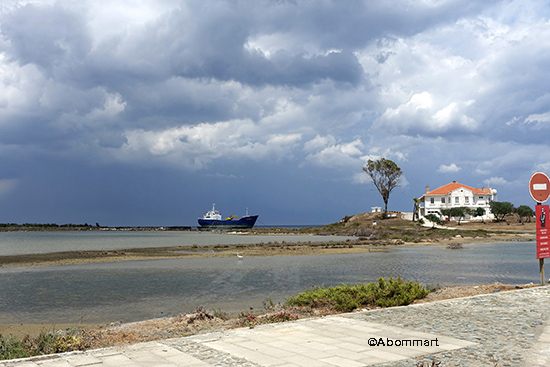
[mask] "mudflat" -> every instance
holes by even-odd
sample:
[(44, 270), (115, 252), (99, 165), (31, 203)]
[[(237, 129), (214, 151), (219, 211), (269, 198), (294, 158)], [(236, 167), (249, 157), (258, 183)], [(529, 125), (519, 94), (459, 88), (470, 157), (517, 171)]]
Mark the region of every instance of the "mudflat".
[(225, 245), (210, 245), (206, 246), (146, 248), (104, 251), (76, 251), (39, 254), (0, 256), (0, 267), (17, 266), (39, 266), (122, 261), (172, 258), (195, 258), (234, 257), (238, 255), (246, 257), (286, 256), (313, 255), (328, 255), (362, 253), (387, 251), (394, 246), (419, 245), (429, 245), (446, 246), (453, 244), (489, 242), (530, 241), (535, 239), (535, 233), (505, 232), (497, 232), (484, 235), (467, 236), (462, 233), (452, 237), (420, 238), (374, 240), (360, 237), (355, 240), (316, 242), (307, 242), (307, 235), (304, 235), (304, 241), (291, 243), (269, 243)]
[[(230, 232), (234, 234), (275, 235), (302, 235), (303, 240), (291, 243), (279, 242), (249, 244), (219, 245), (130, 249), (109, 251), (77, 251), (26, 255), (0, 256), (0, 266), (32, 266), (106, 262), (150, 259), (232, 257), (239, 255), (249, 257), (346, 254), (385, 251), (393, 246), (412, 245), (432, 245), (445, 246), (468, 243), (520, 241), (535, 241), (535, 222), (522, 222), (513, 215), (509, 215), (503, 222), (487, 222), (472, 221), (450, 222), (436, 228), (419, 226), (418, 223), (403, 219), (400, 214), (391, 218), (381, 219), (381, 213), (361, 213), (350, 217), (343, 218), (340, 222), (319, 227), (305, 228), (297, 230), (281, 228), (264, 228)], [(356, 240), (317, 242), (308, 242), (307, 237), (312, 234), (317, 235), (338, 235), (357, 236)]]

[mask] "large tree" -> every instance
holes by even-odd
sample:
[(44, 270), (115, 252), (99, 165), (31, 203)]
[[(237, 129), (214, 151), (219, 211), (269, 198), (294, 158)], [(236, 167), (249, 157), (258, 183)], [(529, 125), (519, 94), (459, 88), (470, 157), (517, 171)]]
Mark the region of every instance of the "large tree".
[(519, 207), (515, 208), (514, 207), (514, 211), (519, 217), (521, 224), (524, 224), (524, 218), (528, 219), (529, 222), (531, 222), (531, 218), (535, 216), (535, 211), (530, 207), (526, 205), (520, 205)]
[(441, 209), (440, 212), (443, 217), (443, 222), (450, 222), (452, 217), (452, 210), (451, 208), (447, 208), (445, 209)]
[(400, 167), (398, 167), (396, 163), (388, 159), (382, 158), (375, 161), (369, 159), (366, 166), (363, 169), (370, 177), (377, 190), (381, 195), (385, 205), (384, 210), (384, 217), (387, 217), (387, 208), (390, 194), (394, 188), (398, 187), (400, 182), (400, 178), (402, 175), (402, 171)]
[(464, 207), (454, 207), (452, 208), (451, 209), (451, 216), (455, 218), (458, 218), (458, 220), (457, 224), (459, 225), (461, 224), (461, 220), (466, 216), (468, 208)]
[(491, 201), (490, 206), (491, 211), (495, 216), (497, 222), (503, 221), (506, 215), (512, 213), (514, 208), (513, 204), (509, 202), (503, 202)]
[(470, 215), (473, 217), (480, 217), (482, 218), (482, 222), (485, 223), (485, 219), (483, 217), (486, 213), (485, 209), (480, 207), (475, 208), (477, 209), (470, 209)]
[(432, 228), (435, 228), (436, 223), (437, 224), (441, 224), (441, 221), (439, 217), (435, 214), (429, 214), (425, 216), (425, 220), (426, 219), (432, 222)]

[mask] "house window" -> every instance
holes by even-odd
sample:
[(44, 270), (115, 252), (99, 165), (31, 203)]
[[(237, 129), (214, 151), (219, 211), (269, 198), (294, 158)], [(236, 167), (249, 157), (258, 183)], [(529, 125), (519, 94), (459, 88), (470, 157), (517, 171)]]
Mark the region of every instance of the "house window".
[(459, 204), (459, 197), (455, 197), (455, 204)]
[(441, 198), (441, 203), (444, 204), (445, 204), (445, 198)]
[(432, 204), (436, 203), (435, 202), (435, 199), (434, 198), (430, 198), (431, 205)]
[(469, 197), (465, 197), (465, 204), (469, 204)]

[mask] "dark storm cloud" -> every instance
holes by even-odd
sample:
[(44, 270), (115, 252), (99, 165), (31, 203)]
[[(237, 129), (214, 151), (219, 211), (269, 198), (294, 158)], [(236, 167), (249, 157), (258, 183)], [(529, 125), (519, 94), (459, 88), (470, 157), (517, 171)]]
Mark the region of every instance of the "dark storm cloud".
[[(256, 85), (270, 84), (275, 85), (304, 86), (325, 79), (356, 84), (363, 78), (363, 71), (353, 54), (355, 50), (364, 47), (373, 40), (386, 35), (404, 35), (413, 34), (443, 22), (457, 19), (488, 4), (472, 6), (459, 1), (452, 1), (440, 6), (421, 6), (403, 5), (398, 1), (380, 2), (351, 1), (344, 4), (336, 1), (323, 2), (305, 1), (296, 3), (264, 1), (251, 3), (242, 1), (220, 1), (214, 5), (200, 1), (191, 1), (151, 25), (138, 40), (148, 46), (140, 49), (159, 58), (155, 61), (137, 52), (138, 59), (147, 60), (153, 64), (165, 64), (164, 58), (168, 58), (174, 74), (194, 78), (215, 78), (221, 80), (235, 80), (245, 84)], [(259, 50), (245, 48), (248, 42), (258, 37), (280, 35), (288, 38), (288, 43), (282, 44), (272, 57), (268, 57)], [(312, 44), (320, 54), (309, 54), (302, 48), (303, 44)], [(343, 52), (330, 52), (339, 49)]]
[(11, 46), (8, 51), (12, 58), (22, 65), (31, 63), (38, 66), (48, 73), (48, 77), (63, 78), (67, 73), (71, 73), (87, 55), (90, 49), (91, 41), (86, 28), (86, 22), (84, 17), (60, 6), (39, 6), (29, 4), (17, 9), (7, 17), (3, 17), (0, 27), (2, 34), (9, 42)]
[[(339, 200), (343, 191), (348, 198), (365, 189), (349, 182), (368, 183), (361, 168), (368, 158), (386, 157), (399, 162), (416, 197), (429, 180), (464, 179), (474, 186), (487, 180), (499, 183), (510, 196), (531, 169), (550, 169), (546, 139), (550, 124), (549, 77), (545, 67), (549, 62), (548, 4), (543, 1), (390, 0), (370, 1), (222, 1), (195, 0), (129, 1), (7, 0), (0, 12), (0, 200), (11, 197), (3, 215), (21, 203), (20, 218), (29, 213), (64, 215), (49, 195), (68, 193), (62, 207), (69, 213), (83, 213), (78, 201), (97, 212), (115, 212), (110, 221), (141, 209), (140, 220), (174, 217), (174, 206), (155, 205), (155, 200), (183, 200), (188, 206), (192, 220), (211, 205), (205, 197), (216, 196), (240, 205), (251, 196), (286, 219), (289, 212), (302, 219), (310, 206), (323, 213), (322, 200), (303, 189), (315, 181), (319, 192), (334, 197), (336, 211), (357, 212), (376, 203), (375, 197), (365, 194), (365, 200)], [(283, 209), (298, 202), (306, 203), (302, 208)], [(143, 206), (136, 200), (145, 195), (149, 198)], [(161, 212), (170, 206), (170, 215)], [(184, 190), (177, 182), (186, 182)]]
[[(362, 70), (356, 58), (349, 51), (341, 52), (328, 52), (322, 55), (307, 55), (302, 52), (297, 54), (280, 49), (273, 58), (269, 58), (258, 50), (250, 50), (245, 47), (250, 39), (261, 33), (256, 27), (262, 28), (253, 12), (233, 8), (231, 3), (220, 2), (213, 6), (207, 6), (201, 3), (191, 2), (185, 8), (172, 11), (145, 27), (138, 36), (109, 39), (99, 46), (97, 52), (101, 57), (90, 56), (96, 64), (96, 69), (101, 70), (102, 66), (120, 63), (127, 69), (115, 67), (116, 73), (124, 74), (104, 81), (109, 84), (122, 78), (128, 83), (134, 75), (141, 80), (148, 77), (163, 79), (172, 76), (203, 79), (234, 80), (244, 84), (258, 86), (267, 84), (280, 85), (302, 86), (326, 79), (342, 82), (357, 84), (362, 76)], [(113, 53), (114, 49), (124, 50), (125, 54)], [(262, 11), (269, 12), (269, 6)]]
[[(79, 95), (79, 101), (67, 99), (66, 107), (56, 104), (40, 108), (37, 112), (65, 113), (66, 108), (81, 116), (102, 105), (105, 99), (97, 100), (98, 89), (106, 93), (118, 93), (126, 104), (126, 113), (118, 117), (133, 121), (140, 116), (147, 115), (165, 119), (161, 124), (172, 124), (221, 120), (235, 117), (228, 108), (238, 97), (231, 99), (200, 95), (188, 98), (187, 86), (174, 82), (174, 77), (189, 79), (231, 81), (253, 86), (292, 86), (304, 88), (325, 80), (356, 85), (364, 80), (365, 75), (353, 51), (383, 34), (403, 34), (429, 27), (450, 17), (456, 18), (472, 10), (473, 6), (459, 6), (460, 2), (452, 1), (441, 6), (396, 6), (400, 2), (350, 2), (343, 6), (337, 2), (267, 2), (221, 1), (214, 4), (200, 1), (182, 2), (180, 7), (164, 14), (131, 34), (122, 32), (96, 42), (93, 48), (87, 14), (58, 5), (27, 5), (17, 9), (2, 21), (1, 31), (10, 44), (8, 55), (21, 64), (31, 63), (46, 71), (45, 77), (52, 77), (56, 82), (73, 86), (72, 95)], [(256, 37), (271, 34), (289, 35), (290, 44), (283, 44), (269, 57), (259, 50), (246, 48), (246, 43)], [(63, 84), (44, 92), (54, 100), (67, 89)], [(320, 54), (308, 54), (300, 45), (301, 41), (312, 44)]]
[(259, 22), (267, 24), (266, 33), (270, 28), (280, 32), (287, 32), (294, 35), (300, 43), (311, 41), (319, 43), (320, 47), (326, 49), (336, 48), (359, 49), (374, 40), (388, 36), (395, 36), (404, 37), (413, 35), (443, 23), (456, 21), (462, 17), (478, 13), (483, 9), (489, 7), (498, 1), (474, 2), (459, 0), (437, 2), (433, 1), (411, 1), (391, 0), (387, 1), (348, 1), (344, 3), (337, 1), (299, 1), (295, 3), (286, 3), (270, 6), (260, 5), (269, 11), (258, 10)]

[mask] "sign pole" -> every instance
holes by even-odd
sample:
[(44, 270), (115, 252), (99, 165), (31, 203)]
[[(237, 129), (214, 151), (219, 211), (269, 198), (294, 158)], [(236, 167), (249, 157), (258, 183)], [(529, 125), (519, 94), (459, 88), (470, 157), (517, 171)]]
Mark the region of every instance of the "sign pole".
[(550, 179), (544, 172), (536, 172), (531, 177), (529, 181), (529, 191), (531, 196), (537, 203), (535, 213), (536, 211), (536, 235), (537, 257), (539, 260), (539, 267), (541, 286), (545, 286), (544, 258), (550, 257), (550, 229), (547, 223), (550, 218), (550, 207), (547, 205), (541, 205), (550, 198)]
[(544, 258), (540, 258), (542, 259), (539, 259), (539, 266), (540, 276), (541, 286), (544, 286), (545, 284), (545, 279), (544, 262)]
[[(540, 285), (544, 285), (545, 283), (543, 282), (547, 279), (544, 276), (544, 257), (541, 257), (539, 260), (539, 265), (540, 281)], [(537, 203), (537, 207), (539, 205), (542, 205), (542, 203)], [(537, 220), (538, 222), (538, 217)]]

